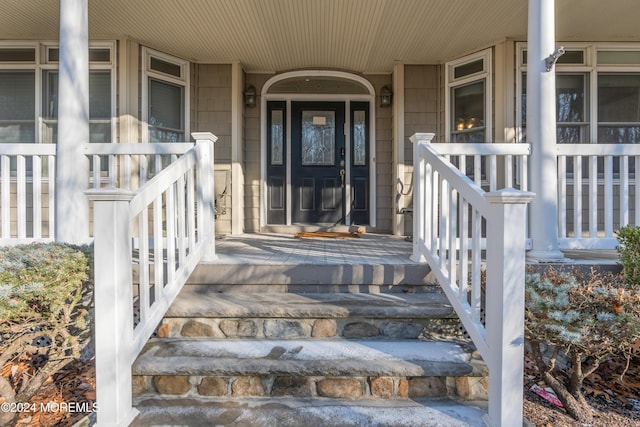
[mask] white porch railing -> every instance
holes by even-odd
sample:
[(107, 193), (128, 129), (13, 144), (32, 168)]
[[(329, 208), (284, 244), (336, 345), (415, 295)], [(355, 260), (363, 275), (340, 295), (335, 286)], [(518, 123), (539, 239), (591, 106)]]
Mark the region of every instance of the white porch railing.
[(433, 144), (432, 147), (477, 184), (483, 188), (493, 191), (503, 188), (511, 187), (526, 191), (528, 187), (528, 157), (530, 153), (530, 144), (518, 144), (496, 143), (491, 144), (481, 143), (447, 143), (445, 144)]
[(53, 240), (53, 236), (55, 205), (55, 154), (56, 146), (52, 144), (0, 144), (0, 215), (1, 227), (0, 244), (7, 243), (14, 244)]
[[(467, 331), (489, 367), (490, 379), (487, 424), (498, 426), (513, 426), (522, 424), (523, 351), (524, 343), (524, 276), (525, 270), (526, 204), (534, 198), (531, 193), (511, 188), (486, 192), (440, 154), (430, 142), (434, 134), (417, 134), (411, 137), (414, 147), (414, 212), (413, 259), (427, 261)], [(484, 263), (486, 267), (486, 280), (482, 280)], [(486, 256), (482, 245), (482, 240), (486, 240)]]
[[(614, 232), (621, 227), (628, 225), (640, 225), (640, 174), (635, 172), (640, 170), (640, 145), (632, 144), (557, 144), (558, 209), (558, 241), (560, 249), (614, 249), (618, 244)], [(483, 189), (490, 191), (508, 187), (528, 190), (528, 179), (545, 179), (537, 177), (528, 177), (528, 159), (530, 152), (530, 144), (456, 144), (432, 144), (433, 148)], [(529, 235), (536, 230), (528, 230)]]
[[(55, 190), (56, 144), (39, 144), (17, 143), (15, 144), (0, 144), (0, 244), (15, 244), (54, 240), (56, 195)], [(163, 143), (161, 144), (89, 144), (85, 146), (85, 152), (90, 161), (91, 167), (90, 175), (87, 179), (87, 188), (100, 188), (104, 187), (134, 190), (145, 184), (150, 178), (170, 164), (192, 147), (194, 143)]]
[[(197, 141), (194, 147), (134, 192), (122, 189), (104, 188), (88, 190), (87, 195), (94, 202), (95, 302), (97, 400), (100, 406), (98, 426), (127, 425), (138, 413), (132, 408), (131, 365), (149, 338), (197, 264), (202, 260), (215, 258), (213, 175), (213, 143), (216, 139), (212, 134), (193, 134)], [(133, 283), (132, 264), (138, 264), (138, 284)], [(139, 307), (140, 319), (134, 319), (134, 310)], [(132, 245), (135, 238), (139, 243), (137, 250)]]
[(85, 152), (91, 163), (91, 174), (88, 185), (92, 188), (108, 187), (129, 190), (134, 190), (145, 184), (150, 178), (165, 168), (192, 147), (192, 143), (127, 144), (94, 143), (85, 146)]
[(640, 226), (640, 145), (634, 144), (557, 144), (558, 164), (558, 183), (559, 245), (561, 249), (615, 249), (618, 242), (613, 233), (622, 226), (633, 224)]

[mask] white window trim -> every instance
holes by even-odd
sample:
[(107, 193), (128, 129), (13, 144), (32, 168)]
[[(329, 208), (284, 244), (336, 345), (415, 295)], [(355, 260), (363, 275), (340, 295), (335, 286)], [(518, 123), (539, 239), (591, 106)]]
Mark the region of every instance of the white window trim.
[[(616, 43), (612, 42), (594, 43), (569, 43), (557, 42), (558, 46), (562, 46), (567, 50), (584, 50), (584, 64), (556, 64), (557, 72), (578, 73), (584, 73), (588, 74), (589, 106), (589, 143), (598, 143), (598, 77), (599, 73), (631, 72), (640, 73), (640, 64), (597, 64), (597, 54), (598, 50), (617, 51), (640, 51), (640, 43)], [(516, 42), (516, 51), (516, 116), (517, 142), (524, 142), (522, 128), (522, 113), (523, 109), (522, 100), (522, 73), (527, 72), (527, 66), (523, 64), (523, 54), (527, 47), (527, 42)]]
[[(485, 84), (485, 139), (487, 143), (493, 141), (493, 112), (492, 108), (493, 90), (493, 73), (492, 48), (483, 50), (445, 63), (445, 85), (446, 89), (445, 98), (445, 133), (447, 142), (450, 142), (452, 129), (451, 128), (451, 104), (452, 106), (451, 92), (453, 88), (484, 80)], [(483, 58), (483, 71), (458, 78), (453, 77), (455, 68), (478, 60)]]
[[(42, 128), (43, 124), (42, 111), (43, 96), (42, 91), (42, 83), (43, 71), (50, 70), (56, 70), (60, 67), (57, 62), (48, 62), (46, 56), (49, 48), (58, 48), (60, 44), (56, 41), (0, 41), (0, 48), (35, 48), (35, 61), (23, 62), (0, 62), (0, 70), (35, 70), (35, 110), (34, 114), (35, 120), (35, 143), (43, 143), (42, 138)], [(89, 70), (107, 70), (111, 71), (111, 93), (110, 97), (111, 127), (111, 142), (117, 141), (117, 125), (116, 108), (117, 90), (116, 86), (117, 82), (116, 68), (117, 70), (116, 47), (116, 41), (91, 41), (88, 48), (105, 48), (111, 51), (110, 58), (110, 62), (90, 62), (89, 66)]]
[[(146, 47), (142, 47), (142, 77), (141, 100), (142, 138), (142, 143), (149, 143), (149, 126), (148, 122), (149, 118), (148, 106), (149, 96), (149, 77), (177, 85), (182, 86), (184, 90), (184, 128), (185, 142), (189, 141), (190, 129), (190, 65), (189, 61), (166, 54)], [(179, 66), (181, 70), (181, 78), (155, 71), (151, 69), (151, 58), (153, 57)]]

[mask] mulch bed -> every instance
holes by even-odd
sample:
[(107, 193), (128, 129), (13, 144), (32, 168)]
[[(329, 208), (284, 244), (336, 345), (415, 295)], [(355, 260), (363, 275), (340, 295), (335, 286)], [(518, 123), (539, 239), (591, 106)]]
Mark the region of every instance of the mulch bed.
[[(621, 378), (620, 373), (624, 371), (626, 360), (618, 358), (612, 358), (603, 363), (597, 371), (586, 379), (584, 383), (585, 396), (593, 410), (594, 420), (592, 427), (640, 427), (640, 359), (632, 360), (625, 375)], [(586, 427), (567, 414), (563, 408), (554, 405), (531, 391), (531, 386), (537, 384), (544, 389), (545, 385), (537, 380), (537, 371), (533, 363), (525, 363), (524, 392), (524, 417), (536, 427)]]
[(38, 409), (34, 412), (22, 412), (19, 416), (15, 426), (26, 427), (63, 427), (72, 426), (91, 412), (82, 412), (83, 408), (92, 408), (96, 401), (95, 382), (95, 367), (94, 360), (88, 361), (72, 361), (47, 381), (41, 389), (31, 400), (29, 406)]

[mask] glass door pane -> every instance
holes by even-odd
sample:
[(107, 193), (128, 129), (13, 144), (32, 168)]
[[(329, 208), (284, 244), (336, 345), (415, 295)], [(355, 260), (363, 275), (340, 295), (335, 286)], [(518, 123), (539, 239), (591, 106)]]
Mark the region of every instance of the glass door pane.
[(307, 166), (325, 166), (334, 165), (335, 161), (335, 112), (331, 111), (311, 111), (307, 110), (302, 112), (302, 165)]

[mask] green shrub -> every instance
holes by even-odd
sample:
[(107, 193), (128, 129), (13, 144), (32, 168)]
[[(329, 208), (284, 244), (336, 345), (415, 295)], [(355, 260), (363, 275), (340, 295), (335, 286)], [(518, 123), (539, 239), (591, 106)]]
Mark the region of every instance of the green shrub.
[(91, 322), (92, 288), (91, 284), (93, 260), (92, 248), (52, 244), (34, 244), (0, 248), (0, 368), (4, 374), (0, 378), (0, 394), (5, 401), (27, 402), (42, 385), (47, 378), (73, 359), (80, 359), (82, 351), (92, 338)]
[(625, 226), (620, 228), (616, 233), (618, 237), (619, 244), (616, 248), (619, 254), (624, 276), (625, 276), (627, 283), (637, 288), (640, 288), (640, 227)]

